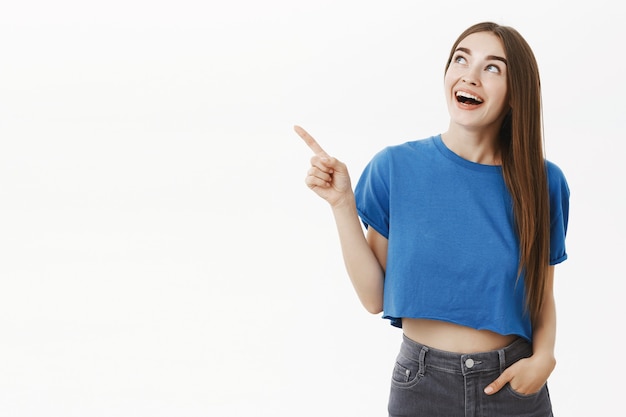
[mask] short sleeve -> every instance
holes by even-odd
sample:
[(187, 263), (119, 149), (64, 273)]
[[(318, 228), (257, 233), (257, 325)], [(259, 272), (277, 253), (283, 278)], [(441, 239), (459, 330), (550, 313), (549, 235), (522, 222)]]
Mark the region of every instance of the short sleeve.
[(570, 191), (565, 177), (560, 168), (551, 162), (547, 162), (547, 173), (549, 186), (550, 202), (550, 265), (555, 265), (567, 260), (567, 255), (565, 241), (567, 231), (569, 216), (569, 205)]
[(389, 178), (389, 154), (387, 148), (374, 156), (365, 168), (355, 188), (355, 197), (358, 214), (366, 227), (372, 226), (379, 233), (388, 239), (389, 235), (389, 217), (390, 201)]

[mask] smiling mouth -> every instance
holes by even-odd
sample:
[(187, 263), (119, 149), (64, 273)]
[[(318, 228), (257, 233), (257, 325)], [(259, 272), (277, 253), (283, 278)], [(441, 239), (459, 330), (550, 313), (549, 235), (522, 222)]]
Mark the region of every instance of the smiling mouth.
[(457, 91), (456, 94), (456, 98), (459, 103), (470, 105), (478, 105), (483, 103), (483, 100), (480, 98), (463, 91)]

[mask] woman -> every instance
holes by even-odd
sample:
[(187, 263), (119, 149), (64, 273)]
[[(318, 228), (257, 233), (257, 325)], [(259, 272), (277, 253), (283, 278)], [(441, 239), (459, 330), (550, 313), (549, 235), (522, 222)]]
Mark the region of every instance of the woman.
[(346, 165), (328, 155), (302, 127), (294, 128), (315, 153), (305, 183), (329, 203), (335, 217), (347, 272), (363, 305), (370, 313), (380, 313), (403, 330), (403, 340), (392, 377), (389, 416), (552, 416), (546, 382), (556, 363), (554, 356), (556, 317), (553, 289), (554, 265), (566, 260), (565, 239), (568, 217), (569, 188), (560, 168), (543, 158), (540, 84), (536, 60), (526, 41), (515, 29), (486, 22), (467, 28), (454, 43), (446, 66), (444, 86), (450, 118), (448, 130), (440, 135), (385, 148), (370, 161), (353, 192)]

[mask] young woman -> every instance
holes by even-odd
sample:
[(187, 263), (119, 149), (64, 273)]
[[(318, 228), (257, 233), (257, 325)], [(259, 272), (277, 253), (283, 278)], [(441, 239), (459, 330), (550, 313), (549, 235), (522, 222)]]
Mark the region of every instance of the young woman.
[(347, 271), (360, 300), (369, 313), (380, 313), (403, 330), (403, 340), (392, 376), (389, 409), (389, 416), (465, 417), (470, 416), (552, 416), (546, 382), (556, 363), (554, 355), (556, 317), (553, 290), (554, 265), (566, 260), (565, 240), (568, 218), (569, 189), (560, 168), (544, 159), (542, 145), (541, 96), (538, 68), (533, 53), (524, 39), (515, 29), (487, 22), (468, 27), (454, 43), (445, 69), (444, 86), (450, 119), (446, 133), (382, 149), (367, 166), (353, 191), (347, 169), (344, 163), (328, 155), (306, 131), (296, 125), (295, 129), (314, 152), (305, 184), (330, 204), (336, 221)]

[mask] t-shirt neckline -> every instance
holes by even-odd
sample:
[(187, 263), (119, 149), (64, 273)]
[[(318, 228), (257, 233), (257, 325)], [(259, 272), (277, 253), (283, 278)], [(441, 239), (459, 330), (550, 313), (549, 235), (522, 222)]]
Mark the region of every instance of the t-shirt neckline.
[(433, 137), (433, 141), (435, 145), (442, 155), (456, 164), (468, 169), (484, 172), (501, 173), (502, 169), (500, 165), (490, 165), (482, 164), (470, 161), (461, 157), (448, 148), (442, 140), (441, 133)]

